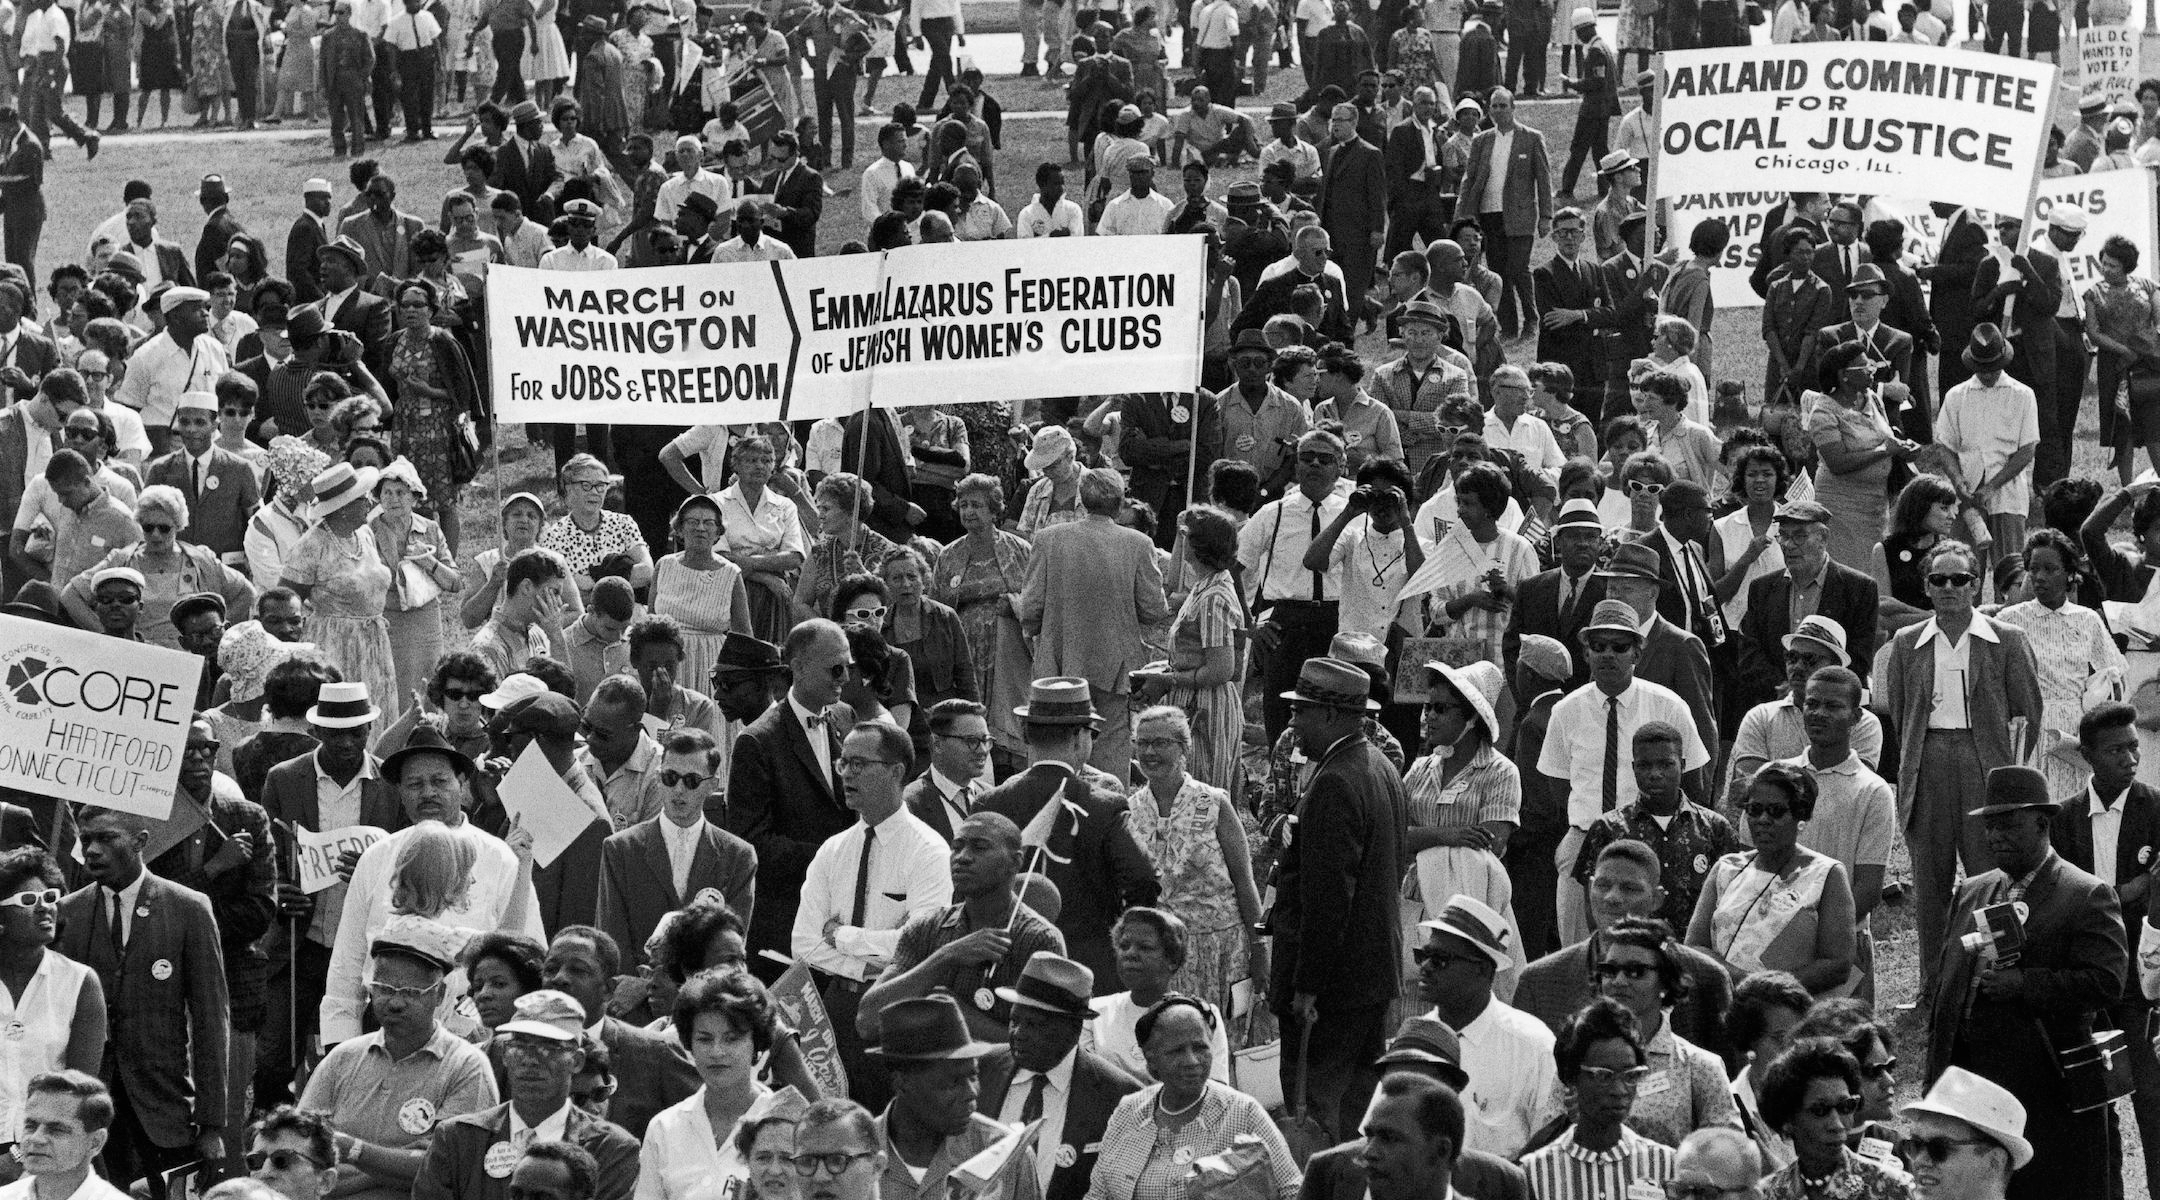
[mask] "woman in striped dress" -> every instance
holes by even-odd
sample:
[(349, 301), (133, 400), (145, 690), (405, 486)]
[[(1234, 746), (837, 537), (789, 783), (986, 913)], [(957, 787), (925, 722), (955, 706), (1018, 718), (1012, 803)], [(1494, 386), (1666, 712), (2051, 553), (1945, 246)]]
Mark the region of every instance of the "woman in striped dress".
[(1240, 763), (1244, 729), (1244, 713), (1239, 681), (1240, 652), (1248, 621), (1231, 571), (1236, 565), (1237, 523), (1225, 510), (1205, 505), (1189, 510), (1183, 518), (1188, 560), (1206, 572), (1186, 598), (1172, 625), (1169, 670), (1134, 678), (1134, 703), (1145, 704), (1163, 700), (1186, 712), (1194, 729), (1192, 753), (1193, 774), (1206, 784), (1242, 795)]
[[(1404, 846), (1413, 859), (1402, 883), (1405, 956), (1425, 940), (1415, 932), (1416, 923), (1439, 914), (1451, 896), (1465, 893), (1505, 915), (1511, 927), (1510, 946), (1520, 948), (1521, 938), (1512, 913), (1510, 884), (1502, 862), (1508, 840), (1520, 821), (1521, 787), (1517, 767), (1496, 748), (1499, 724), (1495, 706), (1504, 684), (1500, 667), (1480, 660), (1463, 667), (1405, 664), (1403, 670), (1424, 670), (1432, 688), (1422, 711), (1420, 733), (1427, 752), (1410, 767), (1404, 781), (1410, 809)], [(1417, 987), (1418, 967), (1406, 957), (1402, 976), (1410, 993)], [(1496, 990), (1503, 999), (1512, 994), (1514, 974), (1506, 971)]]

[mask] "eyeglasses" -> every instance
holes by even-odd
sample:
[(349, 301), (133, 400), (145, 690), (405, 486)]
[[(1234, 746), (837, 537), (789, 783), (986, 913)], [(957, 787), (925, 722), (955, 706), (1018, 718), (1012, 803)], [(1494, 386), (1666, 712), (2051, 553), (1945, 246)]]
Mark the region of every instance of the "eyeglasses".
[(1637, 963), (1600, 962), (1594, 967), (1595, 973), (1599, 979), (1609, 980), (1623, 976), (1631, 981), (1641, 981), (1654, 973), (1657, 969), (1653, 964)]
[(1663, 1192), (1667, 1200), (1728, 1200), (1735, 1197), (1754, 1195), (1754, 1188), (1750, 1186), (1727, 1188), (1706, 1180), (1667, 1180), (1662, 1183)]
[(49, 888), (41, 891), (23, 891), (0, 901), (0, 907), (12, 906), (30, 909), (40, 906), (56, 906), (61, 900), (63, 893), (58, 888)]
[(183, 752), (183, 758), (215, 758), (220, 748), (221, 743), (214, 741), (207, 742), (191, 742), (185, 745)]
[(105, 371), (80, 371), (79, 373), (84, 380), (95, 379), (104, 379), (109, 378), (110, 373)]
[(1925, 578), (1928, 585), (1933, 588), (1964, 588), (1973, 584), (1977, 578), (1975, 574), (1967, 572), (1956, 572), (1942, 573), (1929, 573)]
[(844, 756), (838, 760), (838, 768), (844, 774), (864, 771), (876, 766), (891, 765), (892, 761), (879, 758), (867, 758), (851, 756)]
[(988, 748), (991, 744), (992, 740), (989, 735), (962, 735), (945, 733), (936, 735), (959, 743), (974, 751), (980, 751)]
[(442, 692), (444, 702), (476, 702), (486, 693), (479, 689), (472, 689), (445, 687)]
[(1847, 1118), (1858, 1114), (1863, 1102), (1860, 1097), (1848, 1095), (1844, 1098), (1834, 1101), (1819, 1101), (1803, 1106), (1802, 1111), (1809, 1116), (1818, 1120), (1826, 1119), (1833, 1113)]
[(138, 522), (140, 528), (146, 533), (170, 533), (176, 531), (176, 525), (172, 523), (160, 522)]
[(1630, 481), (1627, 486), (1631, 496), (1654, 497), (1661, 495), (1665, 489), (1665, 485), (1640, 481)]
[(1752, 817), (1775, 820), (1784, 818), (1790, 814), (1791, 810), (1790, 806), (1785, 804), (1769, 804), (1749, 804), (1745, 806), (1745, 814)]
[(1318, 452), (1299, 452), (1296, 460), (1301, 464), (1307, 465), (1330, 466), (1338, 464), (1339, 459), (1336, 455)]
[(1879, 1064), (1860, 1064), (1860, 1070), (1863, 1078), (1876, 1080), (1889, 1079), (1894, 1075), (1899, 1059), (1892, 1057)]
[(545, 1055), (559, 1050), (577, 1048), (577, 1043), (569, 1039), (553, 1039), (527, 1034), (514, 1034), (504, 1042), (505, 1052), (536, 1056)]
[(423, 987), (404, 987), (367, 980), (362, 983), (373, 999), (380, 1001), (396, 999), (416, 1003), (424, 1003), (428, 1001), (432, 993), (443, 985), (439, 983)]
[(1592, 638), (1585, 641), (1585, 648), (1592, 654), (1612, 654), (1623, 653), (1633, 648), (1635, 643), (1632, 639), (1622, 638)]
[(1584, 1066), (1578, 1067), (1579, 1081), (1618, 1085), (1630, 1088), (1638, 1086), (1649, 1074), (1649, 1067), (1639, 1065), (1624, 1069)]
[(575, 480), (565, 482), (565, 489), (569, 491), (581, 491), (599, 494), (606, 492), (610, 482), (607, 478), (597, 479)]
[(1414, 961), (1421, 966), (1430, 968), (1436, 971), (1444, 971), (1456, 963), (1476, 963), (1482, 956), (1457, 954), (1451, 952), (1424, 948), (1414, 948), (1412, 952)]
[(290, 1172), (300, 1169), (300, 1164), (304, 1163), (314, 1170), (326, 1170), (328, 1165), (296, 1150), (277, 1150), (268, 1152), (251, 1152), (244, 1155), (244, 1160), (250, 1172), (259, 1172), (266, 1164), (278, 1172)]
[(1902, 1159), (1911, 1160), (1924, 1156), (1932, 1162), (1940, 1163), (1946, 1160), (1954, 1147), (1967, 1146), (1976, 1147), (1997, 1145), (1991, 1139), (1979, 1138), (1954, 1138), (1945, 1136), (1919, 1137), (1908, 1135), (1898, 1140), (1893, 1148)]
[(100, 429), (87, 427), (69, 427), (64, 432), (64, 437), (71, 439), (97, 440), (103, 438)]
[(844, 614), (849, 621), (871, 623), (878, 623), (882, 621), (888, 610), (884, 605), (851, 608)]
[(659, 777), (664, 786), (672, 788), (696, 788), (718, 776), (701, 774), (691, 772), (678, 772), (670, 770), (663, 770)]
[(812, 1178), (821, 1166), (829, 1175), (836, 1176), (846, 1173), (856, 1161), (876, 1158), (877, 1151), (848, 1153), (838, 1152), (829, 1153), (792, 1155), (787, 1158), (799, 1177)]

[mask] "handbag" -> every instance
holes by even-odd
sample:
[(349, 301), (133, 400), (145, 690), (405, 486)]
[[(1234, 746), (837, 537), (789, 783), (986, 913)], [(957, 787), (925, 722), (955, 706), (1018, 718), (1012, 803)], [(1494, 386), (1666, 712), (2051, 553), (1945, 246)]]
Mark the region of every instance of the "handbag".
[(457, 418), (448, 449), (453, 484), (462, 485), (476, 478), (480, 466), (481, 449), (474, 421), (470, 413), (461, 413)]
[(1273, 1200), (1279, 1193), (1265, 1145), (1256, 1135), (1245, 1134), (1235, 1137), (1229, 1149), (1194, 1160), (1186, 1181), (1186, 1195), (1201, 1200)]

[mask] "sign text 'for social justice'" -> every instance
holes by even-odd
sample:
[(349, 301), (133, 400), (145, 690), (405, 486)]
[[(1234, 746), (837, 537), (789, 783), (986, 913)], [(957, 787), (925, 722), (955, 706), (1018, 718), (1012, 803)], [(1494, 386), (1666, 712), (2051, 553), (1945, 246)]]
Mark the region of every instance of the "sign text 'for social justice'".
[(1120, 390), (1190, 391), (1196, 380), (1206, 277), (1200, 237), (1022, 240), (909, 247), (890, 252), (779, 262), (569, 273), (496, 268), (489, 273), (490, 330), (495, 390), (501, 419), (689, 425), (839, 416), (866, 408), (1019, 400), (1074, 394), (1080, 377), (1115, 378)]
[(1668, 53), (1656, 113), (1660, 128), (1657, 185), (1660, 196), (1770, 189), (1921, 196), (2022, 212), (2044, 150), (2056, 68), (2050, 64), (1930, 46), (1826, 43), (1759, 46)]

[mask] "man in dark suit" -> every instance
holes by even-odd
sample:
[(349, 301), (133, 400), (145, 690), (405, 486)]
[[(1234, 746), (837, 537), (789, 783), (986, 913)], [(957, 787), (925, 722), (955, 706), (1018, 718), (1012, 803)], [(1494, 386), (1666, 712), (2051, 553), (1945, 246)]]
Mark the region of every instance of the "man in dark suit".
[[(1984, 803), (1966, 814), (1978, 824), (1996, 867), (1966, 880), (1956, 891), (1932, 993), (1925, 1080), (1931, 1082), (1953, 1064), (1995, 1081), (2016, 1094), (2025, 1107), (2034, 1160), (2014, 1176), (2007, 1194), (2012, 1200), (2111, 1195), (2117, 1189), (2117, 1150), (2108, 1107), (2076, 1113), (2057, 1055), (2084, 1043), (2109, 1005), (2119, 1001), (2130, 969), (2126, 935), (2115, 890), (2053, 851), (2049, 831), (2060, 806), (2049, 798), (2045, 777), (2029, 766), (2001, 766), (1988, 772)], [(1963, 935), (1987, 929), (1983, 909), (2021, 925), (2023, 942), (2013, 957), (1997, 955), (1989, 938), (1978, 949), (1963, 945)]]
[(824, 204), (824, 183), (821, 176), (802, 159), (798, 140), (790, 130), (780, 130), (766, 144), (766, 154), (774, 170), (755, 191), (769, 194), (780, 219), (780, 240), (791, 248), (798, 260), (816, 255), (816, 235)]
[[(619, 1124), (594, 1116), (570, 1101), (573, 1081), (586, 1059), (587, 1019), (583, 1004), (558, 990), (542, 989), (522, 995), (516, 1002), (515, 1017), (495, 1033), (505, 1039), (505, 1058), (524, 1067), (507, 1072), (509, 1099), (501, 1105), (443, 1121), (437, 1126), (412, 1185), (413, 1200), (508, 1200), (510, 1178), (519, 1156), (519, 1145), (545, 1124), (560, 1122), (560, 1141), (583, 1148), (596, 1161), (598, 1190), (586, 1200), (629, 1200), (638, 1177), (639, 1140)], [(627, 1087), (635, 1079), (619, 1057), (612, 1064), (619, 1085)], [(620, 1112), (620, 1092), (610, 1114)]]
[[(26, 485), (26, 466), (33, 437), (49, 444), (70, 414), (83, 403), (79, 377), (64, 374), (52, 380), (50, 388), (33, 385), (34, 391), (28, 398), (0, 409), (0, 509), (11, 503), (19, 507)], [(12, 596), (29, 578), (13, 555), (0, 556), (0, 587)], [(20, 291), (11, 281), (0, 280), (0, 319), (9, 311), (9, 298)], [(0, 367), (0, 385), (6, 385), (18, 368), (12, 365)], [(25, 343), (31, 341), (31, 335), (18, 329), (16, 336)]]
[(977, 798), (987, 790), (991, 740), (985, 707), (972, 701), (956, 698), (940, 702), (929, 709), (928, 720), (931, 736), (928, 770), (904, 788), (903, 801), (908, 809), (949, 845), (957, 825), (974, 810)]
[[(698, 1091), (700, 1079), (679, 1038), (634, 1026), (612, 1016), (603, 1016), (596, 1031), (585, 1025), (608, 1049), (618, 1086), (609, 1107), (609, 1119), (641, 1141), (653, 1116)], [(554, 933), (542, 966), (543, 984), (570, 997), (586, 1012), (605, 1014), (607, 1001), (615, 979), (624, 968), (619, 947), (609, 935), (593, 927), (571, 925)]]
[(145, 472), (145, 485), (168, 485), (178, 489), (187, 500), (189, 519), (181, 538), (207, 548), (230, 561), (245, 558), (244, 538), (260, 501), (255, 472), (244, 458), (214, 445), (219, 414), (216, 394), (192, 391), (177, 398), (172, 429), (179, 446), (171, 452), (152, 461)]
[[(175, 243), (157, 236), (157, 210), (153, 200), (141, 198), (129, 202), (124, 215), (128, 240), (114, 249), (127, 251), (138, 259), (156, 265), (159, 280), (181, 286), (194, 286), (197, 274), (190, 269), (187, 252)], [(222, 246), (218, 252), (221, 261), (224, 253)]]
[[(2155, 859), (2160, 857), (2160, 791), (2136, 780), (2141, 757), (2135, 709), (2124, 703), (2103, 703), (2086, 712), (2078, 726), (2079, 748), (2094, 775), (2085, 791), (2066, 798), (2051, 823), (2050, 842), (2066, 862), (2118, 890), (2125, 932), (2143, 928), (2150, 906)], [(2152, 1164), (2145, 1171), (2152, 1194), (2160, 1194), (2160, 1132), (2160, 1063), (2145, 1032), (2152, 1009), (2132, 971), (2127, 976), (2120, 996), (2108, 1004), (2108, 1014), (2115, 1028), (2124, 1031), (2135, 1091), (2131, 1098), (2141, 1141)], [(2115, 851), (2111, 859), (2095, 856), (2096, 840), (2111, 836)]]
[[(27, 289), (11, 280), (0, 280), (0, 381), (18, 401), (27, 399), (36, 393), (45, 375), (60, 364), (57, 348), (49, 337), (23, 328), (22, 321), (33, 310), (33, 300)], [(67, 412), (58, 412), (55, 419), (64, 420)], [(13, 345), (3, 345), (11, 338)], [(22, 486), (19, 478), (14, 486)]]
[(211, 272), (223, 270), (223, 260), (232, 238), (247, 231), (229, 210), (230, 197), (224, 180), (218, 174), (203, 176), (199, 187), (198, 201), (207, 217), (193, 257), (196, 279), (206, 278)]
[(1353, 318), (1363, 310), (1372, 279), (1376, 253), (1383, 245), (1388, 213), (1387, 175), (1380, 151), (1357, 135), (1360, 111), (1355, 104), (1341, 103), (1331, 111), (1329, 126), (1330, 146), (1324, 150), (1323, 182), (1317, 202), (1322, 227), (1330, 236), (1336, 260), (1343, 272), (1346, 301)]
[(1840, 320), (1851, 319), (1848, 291), (1861, 265), (1872, 261), (1870, 251), (1858, 241), (1864, 220), (1861, 207), (1855, 201), (1843, 200), (1831, 205), (1824, 222), (1826, 240), (1817, 246), (1813, 266), (1815, 274), (1829, 286), (1833, 300), (1833, 313)]
[[(1400, 992), (1399, 971), (1371, 967), (1403, 961), (1397, 893), (1407, 856), (1402, 841), (1408, 802), (1400, 777), (1363, 732), (1362, 720), (1379, 706), (1369, 700), (1370, 679), (1360, 666), (1326, 656), (1306, 661), (1290, 694), (1292, 726), (1305, 746), (1318, 748), (1318, 760), (1298, 811), (1297, 834), (1277, 862), (1277, 897), (1271, 918), (1275, 942), (1268, 1001), (1281, 1022), (1286, 1044), (1306, 1043), (1304, 1090), (1320, 1123), (1340, 1137), (1357, 1126), (1379, 1073), (1372, 1065), (1384, 1049), (1386, 1009)], [(1284, 1095), (1297, 1094), (1298, 1055), (1284, 1056)]]
[(288, 281), (293, 285), (295, 303), (315, 303), (324, 294), (317, 275), (317, 253), (331, 239), (333, 226), (329, 222), (332, 206), (332, 188), (327, 180), (315, 177), (303, 184), (303, 212), (295, 217), (289, 230), (285, 248), (285, 268)]
[(1019, 708), (1029, 746), (1030, 766), (981, 796), (975, 811), (1001, 814), (1025, 831), (1053, 803), (1061, 806), (1042, 841), (1034, 843), (1022, 867), (1045, 874), (1061, 893), (1063, 908), (1058, 923), (1070, 956), (1090, 968), (1099, 984), (1115, 983), (1115, 955), (1110, 942), (1110, 927), (1129, 907), (1154, 904), (1162, 890), (1153, 864), (1131, 835), (1122, 780), (1087, 765), (1101, 723), (1085, 679), (1047, 678), (1033, 681), (1028, 704)]
[(1363, 298), (1354, 296), (1326, 269), (1333, 241), (1328, 231), (1317, 224), (1300, 228), (1292, 241), (1293, 267), (1262, 282), (1244, 304), (1233, 323), (1233, 332), (1262, 329), (1269, 317), (1295, 311), (1293, 294), (1299, 286), (1310, 285), (1321, 291), (1326, 303), (1318, 332), (1329, 339), (1348, 342), (1354, 339), (1354, 316)]
[(162, 1172), (197, 1158), (216, 1162), (225, 1157), (229, 1000), (216, 919), (206, 896), (148, 873), (144, 859), (170, 846), (171, 822), (160, 823), (162, 846), (152, 843), (152, 821), (116, 810), (87, 807), (80, 819), (82, 863), (92, 882), (61, 900), (56, 950), (96, 971), (103, 989), (111, 1028), (99, 1074), (112, 1089), (115, 1114), (104, 1158), (115, 1182), (147, 1180), (152, 1198), (163, 1199)]
[(1430, 87), (1418, 87), (1412, 94), (1412, 117), (1388, 131), (1384, 151), (1389, 219), (1383, 257), (1391, 261), (1421, 237), (1427, 244), (1446, 238), (1454, 204), (1442, 185), (1442, 152), (1450, 136), (1441, 121), (1437, 96)]
[(913, 528), (926, 517), (924, 510), (912, 502), (909, 473), (893, 411), (872, 408), (847, 416), (843, 421), (842, 463), (853, 468), (870, 489), (867, 507), (856, 516), (880, 535), (897, 544), (906, 544), (913, 535)]
[(1541, 132), (1516, 122), (1513, 96), (1504, 88), (1494, 88), (1489, 106), (1493, 126), (1474, 135), (1457, 205), (1458, 215), (1476, 215), (1485, 231), (1487, 265), (1500, 276), (1502, 292), (1498, 315), (1503, 335), (1510, 338), (1536, 318), (1535, 297), (1528, 259), (1537, 239), (1550, 234), (1553, 205), (1549, 158)]
[[(1502, 642), (1503, 663), (1511, 681), (1524, 635), (1543, 635), (1559, 641), (1563, 646), (1576, 645), (1578, 632), (1587, 623), (1598, 602), (1606, 598), (1606, 583), (1596, 570), (1605, 535), (1595, 503), (1579, 498), (1566, 503), (1554, 521), (1552, 535), (1553, 552), (1560, 565), (1520, 583)], [(1587, 663), (1578, 661), (1566, 686), (1571, 690), (1589, 681)]]
[[(569, 927), (590, 925), (596, 918), (603, 845), (613, 831), (604, 790), (578, 759), (577, 738), (586, 721), (577, 703), (551, 691), (518, 699), (504, 708), (490, 727), (494, 755), (515, 761), (535, 745), (557, 776), (595, 815), (550, 864), (534, 867), (531, 880), (541, 927), (552, 933)], [(473, 810), (477, 814), (500, 802), (481, 794)], [(492, 781), (485, 781), (485, 791), (493, 792)], [(481, 819), (483, 825), (493, 824), (492, 819)]]
[[(1881, 268), (1869, 261), (1859, 264), (1845, 290), (1848, 320), (1823, 328), (1818, 335), (1818, 356), (1847, 341), (1861, 341), (1867, 358), (1874, 366), (1878, 383), (1894, 381), (1913, 385), (1916, 339), (1909, 333), (1886, 324), (1882, 319), (1889, 302), (1889, 283)], [(1906, 403), (1888, 414), (1893, 424), (1909, 437), (1924, 444), (1932, 440), (1932, 421), (1924, 403)]]
[[(1937, 204), (1936, 214), (1950, 218), (1933, 265), (1916, 268), (1915, 275), (1929, 283), (1928, 310), (1943, 346), (1956, 347), (1965, 345), (1977, 320), (1972, 286), (1980, 264), (1987, 255), (1987, 233), (1971, 209), (1949, 204)], [(1937, 395), (1946, 395), (1950, 387), (1972, 375), (1957, 353), (1943, 353), (1938, 362)]]
[(553, 204), (548, 191), (561, 177), (550, 147), (543, 142), (546, 129), (543, 115), (538, 105), (529, 100), (517, 102), (510, 115), (515, 134), (497, 151), (495, 171), (489, 181), (491, 185), (517, 194), (526, 216), (545, 225), (553, 217)]
[(1836, 518), (1827, 508), (1809, 499), (1781, 504), (1776, 513), (1776, 534), (1786, 566), (1749, 584), (1747, 612), (1741, 623), (1739, 693), (1729, 701), (1742, 711), (1774, 698), (1786, 675), (1784, 640), (1802, 617), (1819, 614), (1835, 621), (1849, 633), (1849, 652), (1854, 670), (1865, 680), (1871, 669), (1876, 642), (1879, 589), (1872, 575), (1829, 558), (1826, 524)]
[(393, 322), (390, 302), (360, 287), (368, 269), (364, 250), (352, 238), (340, 235), (317, 252), (317, 270), (324, 297), (314, 305), (333, 329), (353, 335), (361, 344), (365, 364), (378, 380), (389, 378), (388, 363)]
[[(1647, 543), (1638, 541), (1614, 546), (1598, 576), (1605, 582), (1607, 597), (1627, 604), (1637, 615), (1641, 640), (1635, 677), (1673, 690), (1693, 714), (1704, 746), (1718, 745), (1717, 708), (1710, 656), (1701, 638), (1670, 621), (1660, 610), (1659, 599), (1667, 591), (1657, 554)], [(1711, 801), (1706, 772), (1697, 772), (1693, 781), (1703, 786), (1690, 788), (1690, 797), (1701, 803)]]
[(1600, 377), (1596, 353), (1597, 331), (1612, 324), (1615, 317), (1596, 264), (1581, 254), (1589, 228), (1580, 210), (1567, 206), (1554, 215), (1551, 232), (1559, 252), (1534, 270), (1535, 306), (1539, 321), (1537, 359), (1565, 364), (1582, 387), (1587, 387)]
[(733, 748), (727, 792), (726, 829), (751, 845), (758, 857), (755, 912), (749, 939), (753, 970), (777, 978), (777, 971), (758, 952), (768, 949), (787, 954), (806, 871), (820, 844), (854, 824), (855, 814), (842, 802), (837, 767), (844, 731), (854, 726), (853, 713), (837, 699), (851, 659), (845, 632), (835, 623), (814, 618), (793, 628), (782, 651), (792, 677), (788, 693), (739, 733)]
[(1185, 508), (1189, 473), (1195, 463), (1192, 443), (1196, 428), (1199, 444), (1197, 461), (1203, 468), (1220, 454), (1222, 443), (1221, 408), (1214, 394), (1202, 389), (1196, 394), (1159, 392), (1127, 393), (1121, 402), (1122, 432), (1120, 455), (1130, 472), (1128, 495), (1153, 506), (1158, 516), (1156, 544), (1167, 550), (1176, 543), (1179, 516)]
[(1615, 57), (1598, 32), (1594, 9), (1580, 6), (1571, 14), (1570, 23), (1580, 47), (1581, 76), (1561, 79), (1566, 90), (1578, 93), (1580, 98), (1567, 161), (1559, 190), (1563, 195), (1573, 197), (1577, 177), (1585, 161), (1595, 168), (1608, 152), (1611, 122), (1621, 114)]
[(985, 1058), (980, 1065), (978, 1112), (1008, 1124), (1044, 1118), (1035, 1163), (1042, 1200), (1080, 1200), (1087, 1193), (1109, 1119), (1122, 1099), (1145, 1085), (1092, 1050), (1079, 1047), (1084, 1023), (1092, 1019), (1093, 972), (1078, 962), (1047, 952), (1037, 952), (1030, 958), (1014, 986), (995, 989), (999, 998), (1010, 1004), (1010, 1048)]
[[(1407, 1019), (1375, 1064), (1391, 1078), (1414, 1076), (1448, 1086), (1460, 1096), (1468, 1090), (1471, 1082), (1461, 1066), (1460, 1038), (1442, 1021), (1427, 1014)], [(1444, 1186), (1465, 1200), (1529, 1200), (1528, 1182), (1521, 1168), (1499, 1156), (1457, 1145), (1451, 1169), (1442, 1173), (1432, 1166), (1418, 1172), (1417, 1188)], [(1364, 1163), (1368, 1142), (1363, 1136), (1316, 1153), (1306, 1165), (1303, 1196), (1311, 1200), (1379, 1200), (1384, 1191), (1368, 1191), (1372, 1183)], [(1370, 1132), (1377, 1101), (1359, 1132)], [(1464, 1124), (1468, 1119), (1457, 1103), (1457, 1115)], [(1421, 1190), (1408, 1193), (1415, 1198), (1429, 1194)]]
[[(2034, 463), (2032, 486), (2039, 489), (2061, 476), (2068, 463), (2069, 433), (2062, 428), (2056, 408), (2057, 366), (2062, 330), (2056, 316), (2072, 283), (2064, 275), (2061, 258), (2034, 248), (2025, 253), (1991, 254), (1976, 266), (1972, 287), (1977, 322), (1995, 324), (2007, 335), (2014, 354), (2005, 372), (2033, 389), (2042, 435)], [(1998, 239), (2002, 247), (2018, 246), (2022, 222), (2012, 217), (1998, 218)], [(2054, 474), (2046, 469), (2052, 461)]]
[(1593, 392), (1587, 392), (1580, 378), (1576, 395), (1582, 398), (1583, 410), (1602, 422), (1619, 415), (1634, 415), (1627, 377), (1630, 364), (1650, 354), (1660, 295), (1670, 268), (1645, 255), (1646, 213), (1638, 210), (1622, 218), (1620, 227), (1625, 250), (1598, 265), (1605, 296), (1612, 309), (1612, 325), (1597, 331), (1602, 368), (1603, 402), (1592, 405)]
[[(757, 855), (746, 842), (705, 820), (706, 798), (718, 789), (719, 748), (707, 731), (687, 727), (667, 734), (659, 767), (663, 806), (661, 814), (608, 837), (603, 844), (596, 924), (627, 951), (632, 968), (647, 964), (645, 944), (663, 917), (712, 892), (746, 923), (754, 916)], [(678, 868), (677, 847), (688, 845), (687, 860)]]

